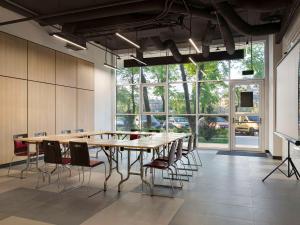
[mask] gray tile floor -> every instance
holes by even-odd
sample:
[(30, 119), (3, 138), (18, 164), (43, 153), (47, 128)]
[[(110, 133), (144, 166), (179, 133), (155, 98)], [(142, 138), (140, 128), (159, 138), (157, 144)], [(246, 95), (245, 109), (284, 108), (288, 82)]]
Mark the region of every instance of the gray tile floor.
[[(45, 184), (39, 190), (35, 189), (37, 174), (32, 172), (28, 173), (26, 179), (22, 179), (6, 176), (7, 169), (0, 169), (0, 225), (12, 224), (16, 221), (25, 221), (24, 224), (45, 224), (72, 225), (83, 224), (87, 225), (134, 224), (144, 225), (148, 224), (171, 225), (285, 225), (300, 225), (300, 193), (299, 182), (294, 179), (286, 179), (281, 173), (276, 173), (264, 183), (260, 181), (274, 166), (280, 162), (267, 158), (216, 155), (216, 151), (200, 151), (204, 166), (195, 173), (190, 182), (184, 182), (184, 187), (182, 191), (178, 191), (174, 199), (161, 197), (151, 197), (142, 193), (139, 177), (133, 177), (124, 185), (121, 195), (117, 191), (118, 175), (114, 172), (107, 192), (101, 192), (90, 199), (88, 196), (103, 187), (103, 168), (98, 168), (93, 171), (91, 183), (89, 187), (84, 186), (73, 190), (63, 191), (57, 187), (54, 176), (50, 185)], [(63, 179), (66, 189), (79, 184), (77, 170), (73, 169), (72, 177), (68, 177), (66, 172)], [(12, 171), (12, 175), (18, 175), (22, 166), (16, 166)], [(156, 193), (167, 192), (163, 189), (155, 189)]]

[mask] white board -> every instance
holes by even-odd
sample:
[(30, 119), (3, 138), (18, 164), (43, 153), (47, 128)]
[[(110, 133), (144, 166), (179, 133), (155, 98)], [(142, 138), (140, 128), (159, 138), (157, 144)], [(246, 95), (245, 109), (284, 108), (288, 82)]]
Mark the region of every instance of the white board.
[(298, 43), (279, 64), (277, 67), (276, 95), (276, 131), (283, 134), (295, 139), (298, 140), (299, 138), (298, 117), (299, 113), (299, 104), (298, 97), (299, 89), (298, 85), (299, 79), (299, 62), (300, 44)]

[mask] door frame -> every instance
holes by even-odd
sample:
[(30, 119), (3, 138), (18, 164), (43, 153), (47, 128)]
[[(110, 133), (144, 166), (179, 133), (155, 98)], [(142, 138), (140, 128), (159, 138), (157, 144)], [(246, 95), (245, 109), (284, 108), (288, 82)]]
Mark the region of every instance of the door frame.
[[(229, 121), (230, 125), (229, 128), (229, 150), (233, 150), (254, 151), (263, 152), (265, 144), (265, 94), (264, 79), (250, 79), (248, 80), (231, 80), (229, 83), (229, 96), (230, 100)], [(234, 119), (233, 121), (235, 114), (235, 97), (233, 94), (233, 90), (234, 86), (239, 85), (249, 85), (252, 84), (258, 84), (260, 88), (259, 109), (259, 113), (258, 113), (261, 119), (261, 121), (259, 129), (259, 144), (258, 148), (236, 148), (235, 143), (235, 134)]]

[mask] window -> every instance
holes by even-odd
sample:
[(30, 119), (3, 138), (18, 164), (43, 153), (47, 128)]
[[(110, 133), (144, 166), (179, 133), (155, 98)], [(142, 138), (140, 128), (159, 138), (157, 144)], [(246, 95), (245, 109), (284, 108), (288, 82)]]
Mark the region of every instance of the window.
[(127, 130), (138, 129), (148, 131), (189, 132), (197, 133), (197, 139), (199, 147), (208, 148), (228, 148), (229, 144), (229, 81), (235, 79), (264, 79), (264, 42), (253, 43), (253, 68), (255, 72), (253, 76), (243, 76), (241, 71), (251, 68), (250, 46), (246, 46), (246, 52), (245, 59), (241, 60), (202, 62), (196, 65), (192, 64), (183, 64), (151, 66), (139, 68), (125, 68), (117, 72), (116, 77), (117, 84), (116, 91), (116, 129), (121, 130)]

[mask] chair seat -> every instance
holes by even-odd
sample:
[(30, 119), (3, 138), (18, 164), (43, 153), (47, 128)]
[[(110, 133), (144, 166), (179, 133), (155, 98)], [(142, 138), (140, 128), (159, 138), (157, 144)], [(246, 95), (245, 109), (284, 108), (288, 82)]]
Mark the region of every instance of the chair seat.
[(90, 160), (90, 167), (94, 167), (100, 165), (104, 163), (103, 161), (95, 160)]
[(144, 165), (142, 166), (147, 167), (161, 169), (167, 169), (169, 167), (168, 162), (157, 159), (155, 159), (155, 160), (151, 162)]
[(62, 164), (64, 165), (72, 163), (71, 162), (71, 158), (62, 158)]
[(154, 160), (158, 160), (168, 162), (168, 160), (169, 160), (167, 156), (161, 156), (163, 157), (159, 157)]
[[(19, 152), (14, 154), (17, 156), (27, 156), (28, 154), (28, 152)], [(32, 157), (32, 156), (36, 156), (36, 152), (29, 152), (29, 156)]]

